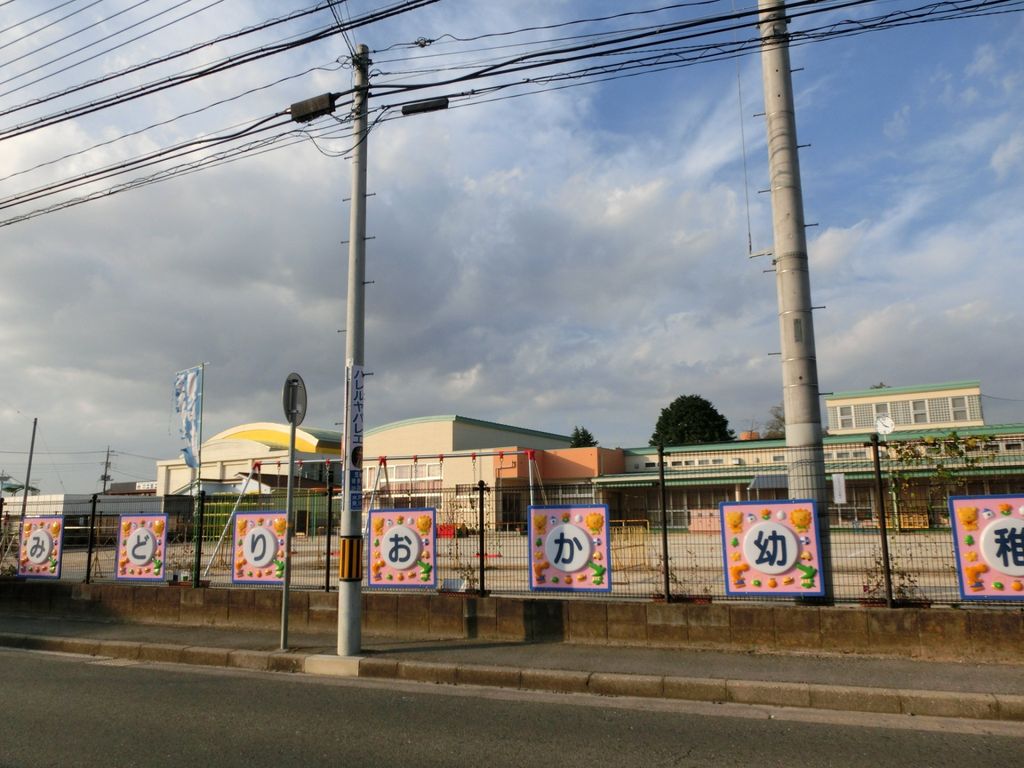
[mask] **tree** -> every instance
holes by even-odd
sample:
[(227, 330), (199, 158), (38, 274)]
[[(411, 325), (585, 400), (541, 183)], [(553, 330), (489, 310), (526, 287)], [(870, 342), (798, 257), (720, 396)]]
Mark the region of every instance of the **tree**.
[(716, 410), (709, 401), (698, 395), (681, 395), (668, 406), (662, 410), (650, 440), (650, 445), (674, 445), (728, 441), (734, 439), (734, 433), (728, 426), (728, 420)]
[(784, 407), (781, 403), (771, 407), (769, 410), (770, 417), (764, 426), (762, 437), (766, 439), (781, 439), (785, 437), (785, 418)]
[(587, 447), (593, 447), (598, 445), (598, 442), (587, 428), (578, 425), (572, 430), (570, 448)]

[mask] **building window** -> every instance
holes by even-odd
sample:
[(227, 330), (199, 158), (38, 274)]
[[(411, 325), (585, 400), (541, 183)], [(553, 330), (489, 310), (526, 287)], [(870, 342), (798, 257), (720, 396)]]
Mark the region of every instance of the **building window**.
[(914, 424), (921, 424), (928, 423), (928, 418), (927, 401), (923, 400), (916, 400), (911, 402), (912, 420)]
[(838, 411), (839, 429), (849, 429), (854, 427), (853, 406), (839, 406)]
[(724, 463), (724, 459), (720, 458), (715, 458), (717, 459), (713, 459), (711, 463), (714, 465), (723, 465)]
[(674, 467), (682, 466), (684, 462), (676, 460), (671, 462), (671, 466)]
[(875, 403), (873, 406), (873, 410), (874, 416), (876, 420), (880, 417), (889, 415), (889, 405), (886, 401), (885, 403)]
[(1004, 444), (1004, 451), (1021, 451), (1024, 446), (1019, 442), (1008, 442)]
[(772, 457), (772, 461), (775, 462), (784, 462), (785, 460), (785, 455), (773, 455)]
[(709, 459), (702, 459), (698, 460), (698, 465), (702, 466), (706, 466), (710, 464), (711, 463)]
[(969, 417), (968, 412), (967, 398), (963, 396), (950, 397), (951, 421), (967, 421)]
[(646, 462), (644, 466), (646, 467), (644, 468), (654, 468), (658, 465), (657, 464), (656, 462)]

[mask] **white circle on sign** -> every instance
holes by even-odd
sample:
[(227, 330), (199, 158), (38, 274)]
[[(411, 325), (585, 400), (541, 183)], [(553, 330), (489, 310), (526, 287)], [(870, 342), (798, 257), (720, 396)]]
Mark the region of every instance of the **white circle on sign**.
[(1024, 576), (1024, 521), (1001, 516), (996, 522), (991, 523), (985, 528), (980, 537), (980, 548), (982, 557), (989, 566), (1005, 574), (1012, 576)]
[(414, 566), (419, 559), (422, 549), (422, 545), (419, 534), (404, 525), (394, 525), (386, 531), (381, 540), (381, 555), (386, 564), (398, 570), (405, 570)]
[(881, 435), (887, 435), (893, 432), (895, 428), (895, 423), (891, 416), (885, 415), (881, 415), (876, 420), (876, 432)]
[(554, 568), (566, 573), (573, 573), (585, 567), (590, 560), (593, 550), (590, 535), (578, 526), (571, 524), (563, 524), (552, 529), (545, 540), (544, 545), (544, 551), (546, 558)]
[(268, 527), (258, 526), (249, 530), (243, 539), (243, 555), (246, 561), (256, 568), (265, 568), (275, 561), (278, 546), (278, 541), (276, 536)]
[(133, 531), (125, 540), (127, 558), (134, 566), (145, 566), (150, 564), (154, 558), (157, 542), (156, 537), (148, 528), (140, 527)]
[(745, 534), (742, 545), (742, 550), (747, 562), (752, 568), (769, 575), (780, 574), (790, 570), (796, 562), (799, 555), (799, 543), (795, 534), (789, 527), (773, 522), (764, 522), (750, 528)]
[(53, 539), (49, 532), (41, 528), (31, 532), (27, 540), (27, 556), (29, 561), (36, 565), (41, 565), (49, 562), (53, 549)]

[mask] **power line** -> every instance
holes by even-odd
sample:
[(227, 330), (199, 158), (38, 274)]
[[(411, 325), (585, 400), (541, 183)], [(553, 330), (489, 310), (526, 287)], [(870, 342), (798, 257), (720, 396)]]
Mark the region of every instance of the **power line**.
[[(300, 37), (259, 47), (224, 57), (214, 62), (147, 83), (83, 104), (1, 130), (0, 139), (21, 135), (155, 93), (331, 37), (342, 32), (338, 27), (333, 26), (305, 33)], [(320, 2), (315, 6), (203, 42), (161, 57), (129, 67), (24, 103), (0, 112), (0, 116), (5, 116), (162, 64), (179, 59), (208, 47), (221, 44), (322, 10), (327, 6)], [(403, 0), (392, 5), (369, 12), (353, 20), (348, 28), (355, 28), (396, 16), (439, 1), (437, 0)], [(0, 93), (3, 97), (14, 91)]]
[[(192, 2), (194, 0), (181, 0), (177, 4), (71, 51), (61, 56), (22, 72), (0, 83), (4, 84), (11, 82), (85, 50), (134, 28)], [(57, 39), (0, 64), (0, 67), (5, 67), (37, 54), (53, 46), (77, 36), (151, 1), (149, 0), (140, 0), (136, 4), (100, 20), (69, 33)]]
[[(690, 46), (680, 46), (655, 50), (647, 46), (629, 46), (624, 52), (642, 51), (642, 56), (601, 65), (547, 74), (448, 94), (451, 98), (463, 100), (465, 106), (546, 91), (628, 77), (738, 56), (763, 45), (759, 37), (746, 40)], [(902, 10), (867, 19), (854, 20), (850, 19), (790, 34), (792, 44), (800, 44), (913, 23), (967, 17), (976, 13), (990, 13), (995, 6), (1016, 9), (1022, 0), (984, 0), (979, 2), (933, 3), (906, 11)], [(0, 222), (3, 226), (101, 197), (234, 161), (247, 154), (255, 155), (311, 138), (319, 151), (332, 156), (343, 154), (323, 149), (315, 139), (333, 138), (332, 133), (322, 131), (318, 134), (298, 133), (292, 130), (181, 165), (161, 170), (149, 176), (131, 180), (80, 198), (60, 203)], [(195, 142), (189, 142), (151, 156), (145, 156), (124, 167), (106, 168), (83, 179), (76, 178), (8, 198), (4, 203), (8, 207), (159, 162), (180, 157), (171, 153)], [(484, 96), (504, 90), (531, 87), (529, 92), (484, 99)], [(675, 42), (722, 32), (719, 28), (713, 32), (691, 33), (671, 38)], [(386, 105), (374, 124), (396, 118), (383, 116), (388, 109), (402, 103)], [(209, 142), (209, 147), (218, 144), (238, 137), (216, 137)], [(395, 95), (421, 87), (399, 89), (393, 85)], [(550, 62), (534, 62), (536, 67), (550, 67)], [(610, 53), (603, 50), (594, 55), (605, 57)], [(822, 12), (807, 10), (800, 15)], [(437, 83), (421, 86), (436, 87)]]
[[(19, 38), (0, 46), (0, 50), (19, 42), (23, 42), (27, 38), (42, 32), (51, 27), (100, 3), (103, 0), (94, 0), (91, 3), (45, 25), (29, 31), (25, 33)], [(65, 39), (65, 37), (43, 47), (47, 47)], [(150, 1), (148, 0), (141, 0), (139, 4)], [(87, 26), (85, 29), (92, 28)], [(19, 57), (16, 61), (23, 57)]]
[[(86, 58), (74, 62), (64, 67), (15, 88), (2, 92), (0, 96), (6, 96), (68, 71), (76, 67), (131, 44), (198, 14), (218, 4), (224, 0), (216, 0), (208, 5), (190, 12), (173, 20)], [(131, 74), (141, 69), (160, 64), (169, 59), (158, 57), (139, 65), (135, 65), (65, 89), (15, 107), (13, 111), (62, 97), (81, 90)], [(19, 79), (33, 72), (63, 60), (85, 49), (83, 48), (54, 58), (42, 64), (1, 81), (1, 86)], [(175, 52), (167, 56), (187, 55), (210, 45), (232, 39), (239, 33), (232, 33), (221, 39), (209, 41)], [(247, 34), (251, 31), (260, 31), (261, 27), (241, 29), (239, 32)], [(91, 44), (87, 48), (120, 33), (116, 33)]]
[[(226, 104), (260, 91), (317, 71), (335, 71), (343, 66), (335, 59), (336, 67), (324, 65), (312, 67), (297, 73), (283, 77), (275, 81), (249, 89), (233, 96), (220, 99), (203, 106), (123, 134), (108, 140), (94, 144), (88, 147), (10, 174), (0, 178), (1, 182), (53, 165), (57, 163), (115, 143), (124, 139), (139, 135), (156, 128), (174, 124), (187, 117), (191, 117), (218, 106)], [(252, 121), (244, 121), (219, 130), (223, 132), (237, 128)]]
[(150, 165), (156, 162), (183, 156), (207, 147), (227, 142), (252, 133), (289, 124), (290, 120), (261, 128), (267, 123), (288, 113), (282, 111), (256, 121), (246, 128), (227, 135), (220, 135), (191, 140), (127, 160), (87, 172), (19, 194), (0, 199), (0, 210), (47, 196), (62, 191)]
[(45, 15), (59, 9), (78, 1), (79, 0), (65, 0), (65, 2), (44, 11), (42, 11), (33, 16), (2, 29), (0, 29), (0, 34), (3, 34), (11, 30), (19, 27)]

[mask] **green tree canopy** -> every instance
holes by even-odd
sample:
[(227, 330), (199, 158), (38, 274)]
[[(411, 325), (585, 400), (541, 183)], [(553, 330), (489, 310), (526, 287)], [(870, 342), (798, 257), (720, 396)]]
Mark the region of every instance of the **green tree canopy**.
[(587, 428), (578, 425), (572, 430), (570, 447), (574, 448), (583, 447), (593, 447), (598, 445), (598, 442)]
[(661, 412), (650, 440), (650, 445), (676, 445), (727, 441), (734, 439), (734, 433), (728, 426), (728, 420), (715, 409), (711, 402), (698, 395), (681, 395), (665, 408)]

